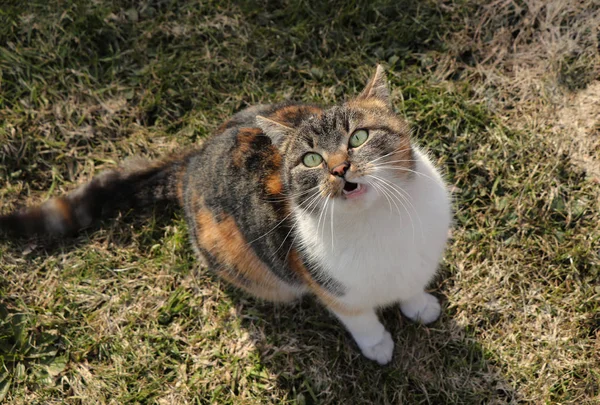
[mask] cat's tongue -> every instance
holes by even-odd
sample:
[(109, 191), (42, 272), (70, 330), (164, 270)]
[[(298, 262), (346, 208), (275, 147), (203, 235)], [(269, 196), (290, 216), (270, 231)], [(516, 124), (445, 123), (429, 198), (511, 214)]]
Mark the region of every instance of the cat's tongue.
[(347, 198), (355, 198), (362, 194), (366, 191), (366, 187), (362, 184), (354, 183), (346, 181), (344, 185), (343, 191), (343, 195)]

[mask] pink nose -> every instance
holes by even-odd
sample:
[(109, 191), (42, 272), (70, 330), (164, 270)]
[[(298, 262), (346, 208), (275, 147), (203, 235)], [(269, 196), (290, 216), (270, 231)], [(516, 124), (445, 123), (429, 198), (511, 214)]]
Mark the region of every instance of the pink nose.
[(344, 175), (347, 171), (349, 167), (349, 163), (348, 162), (344, 162), (331, 169), (331, 173), (334, 175), (339, 176), (344, 176)]

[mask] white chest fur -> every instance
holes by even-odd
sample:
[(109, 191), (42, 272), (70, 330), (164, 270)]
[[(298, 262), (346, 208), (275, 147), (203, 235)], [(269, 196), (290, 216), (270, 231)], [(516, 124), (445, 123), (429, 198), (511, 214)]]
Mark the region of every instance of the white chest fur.
[[(387, 177), (388, 181), (393, 181), (397, 189), (403, 189), (405, 197), (390, 201), (383, 194), (366, 210), (350, 214), (343, 210), (327, 207), (323, 216), (305, 215), (297, 216), (299, 236), (305, 252), (309, 254), (312, 262), (319, 266), (323, 280), (332, 279), (342, 284), (345, 291), (341, 301), (351, 308), (362, 309), (383, 306), (408, 299), (422, 292), (435, 273), (444, 249), (451, 218), (448, 192), (439, 174), (424, 154), (415, 148), (415, 171), (409, 180), (398, 180), (396, 176)], [(381, 192), (372, 186), (371, 192)]]

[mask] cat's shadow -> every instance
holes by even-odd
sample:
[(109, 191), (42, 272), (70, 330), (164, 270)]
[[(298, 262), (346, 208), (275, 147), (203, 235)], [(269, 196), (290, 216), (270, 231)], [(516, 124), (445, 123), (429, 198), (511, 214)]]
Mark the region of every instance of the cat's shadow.
[[(260, 358), (260, 366), (276, 377), (279, 390), (289, 393), (289, 398), (305, 404), (329, 403), (363, 404), (408, 403), (448, 404), (453, 403), (481, 404), (518, 402), (518, 394), (503, 377), (500, 371), (502, 365), (491, 359), (493, 355), (480, 344), (469, 328), (454, 321), (452, 312), (442, 295), (443, 309), (441, 318), (430, 326), (417, 325), (402, 315), (397, 305), (381, 311), (382, 322), (392, 335), (395, 343), (394, 356), (389, 364), (382, 366), (363, 357), (350, 335), (331, 313), (310, 296), (290, 305), (274, 304), (256, 299), (222, 282), (206, 269), (196, 269), (187, 274), (194, 280), (199, 272), (213, 285), (220, 285), (214, 293), (226, 295)], [(33, 249), (23, 260), (27, 261), (40, 256), (48, 256), (85, 246), (90, 240), (84, 234), (79, 237), (51, 241), (45, 240), (43, 249), (32, 247), (32, 241), (12, 242), (8, 248), (14, 257)], [(128, 245), (131, 235), (125, 231), (145, 219), (124, 217), (110, 227), (111, 243)], [(433, 294), (443, 294), (443, 280), (452, 276), (443, 270), (444, 275), (439, 277), (433, 286)], [(154, 216), (157, 233), (172, 220), (166, 216)], [(141, 242), (140, 250), (149, 249), (146, 242)], [(199, 305), (203, 300), (198, 296)]]
[(271, 304), (248, 298), (240, 298), (240, 293), (226, 287), (227, 293), (236, 296), (231, 298), (240, 304), (237, 308), (243, 327), (249, 332), (264, 367), (277, 376), (278, 384), (301, 403), (385, 404), (390, 403), (465, 404), (518, 403), (518, 392), (502, 377), (500, 364), (494, 364), (486, 350), (466, 328), (455, 322), (444, 303), (442, 317), (430, 326), (418, 325), (405, 318), (397, 305), (380, 311), (382, 322), (390, 332), (395, 342), (394, 357), (389, 364), (382, 366), (363, 357), (349, 333), (325, 308), (313, 299), (308, 298), (289, 306)]

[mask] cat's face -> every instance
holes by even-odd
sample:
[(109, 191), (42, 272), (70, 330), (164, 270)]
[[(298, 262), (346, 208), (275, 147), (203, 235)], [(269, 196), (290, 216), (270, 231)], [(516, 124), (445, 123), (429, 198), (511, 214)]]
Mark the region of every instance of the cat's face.
[(340, 210), (356, 211), (368, 208), (378, 199), (392, 198), (398, 194), (397, 188), (398, 178), (407, 177), (412, 167), (412, 155), (410, 147), (408, 127), (394, 115), (385, 103), (375, 100), (363, 100), (357, 99), (339, 107), (333, 107), (307, 121), (300, 127), (288, 146), (285, 158), (288, 171), (287, 184), (297, 206), (309, 211), (323, 203), (322, 198), (334, 199)]
[(289, 129), (283, 147), (286, 189), (295, 206), (312, 213), (320, 213), (325, 204), (333, 201), (335, 208), (350, 212), (360, 211), (370, 207), (379, 200), (402, 204), (403, 196), (398, 181), (409, 177), (413, 169), (413, 156), (409, 140), (409, 129), (406, 123), (395, 115), (389, 104), (389, 95), (382, 72), (379, 68), (377, 73), (360, 96), (342, 105), (312, 114), (297, 128)]

